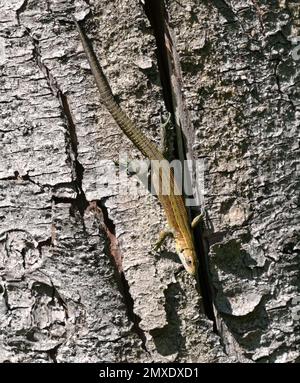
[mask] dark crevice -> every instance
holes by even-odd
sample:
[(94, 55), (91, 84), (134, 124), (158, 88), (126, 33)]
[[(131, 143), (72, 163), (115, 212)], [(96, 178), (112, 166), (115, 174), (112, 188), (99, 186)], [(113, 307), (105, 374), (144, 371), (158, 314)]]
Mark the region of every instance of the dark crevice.
[(42, 185), (31, 178), (28, 173), (24, 175), (20, 175), (20, 174), (17, 170), (15, 171), (13, 176), (4, 177), (0, 179), (0, 181), (27, 181), (39, 187), (42, 193), (44, 191), (47, 186), (48, 185)]
[[(59, 90), (58, 92), (58, 96), (60, 100), (60, 102), (64, 112), (64, 116), (65, 116), (67, 120), (70, 139), (70, 144), (76, 159), (77, 159), (78, 155), (78, 142), (75, 125), (73, 120), (72, 115), (68, 101), (67, 97)], [(80, 175), (83, 175), (81, 174), (83, 170), (84, 169), (78, 169), (80, 170), (79, 171)], [(79, 167), (81, 166), (81, 168), (83, 168), (82, 167), (79, 163)]]
[[(203, 305), (205, 313), (209, 319), (213, 322), (213, 329), (217, 334), (217, 327), (216, 320), (213, 307), (213, 299), (214, 293), (212, 287), (212, 283), (210, 275), (208, 262), (209, 244), (204, 234), (205, 230), (205, 226), (200, 224), (194, 228), (193, 232), (195, 240), (194, 241), (195, 249), (198, 256), (198, 275), (197, 286), (199, 293), (203, 299)], [(195, 218), (192, 211), (191, 219)]]
[(133, 324), (132, 328), (142, 342), (142, 347), (147, 353), (146, 342), (146, 337), (144, 331), (140, 328), (139, 323), (141, 319), (138, 315), (134, 313), (134, 301), (130, 293), (130, 290), (128, 282), (122, 269), (122, 260), (119, 247), (118, 242), (116, 237), (115, 226), (114, 222), (109, 217), (107, 208), (105, 205), (105, 199), (101, 199), (103, 200), (97, 201), (97, 207), (102, 211), (103, 219), (104, 229), (106, 233), (108, 241), (107, 251), (115, 272), (115, 278), (117, 282), (118, 288), (123, 298), (124, 303), (126, 307), (128, 318)]
[(18, 180), (19, 178), (19, 174), (16, 170), (14, 173), (14, 176), (10, 176), (1, 178), (0, 181), (5, 181)]
[(41, 241), (38, 242), (37, 249), (40, 255), (42, 255), (42, 249), (44, 246), (48, 247), (52, 247), (53, 245), (53, 241), (52, 237), (50, 237), (45, 240)]
[(42, 56), (41, 51), (39, 40), (36, 38), (31, 34), (31, 30), (28, 28), (26, 28), (27, 32), (31, 39), (33, 44), (33, 56), (35, 59), (37, 64), (41, 71), (44, 75), (50, 90), (53, 95), (57, 97), (57, 93), (59, 92), (56, 82), (50, 71), (46, 65), (42, 60)]
[[(155, 52), (157, 59), (158, 70), (160, 78), (160, 82), (162, 87), (162, 92), (165, 106), (171, 117), (170, 118), (173, 126), (176, 126), (175, 115), (175, 111), (176, 105), (174, 105), (173, 91), (172, 86), (170, 68), (171, 60), (173, 60), (172, 53), (172, 47), (167, 47), (166, 39), (171, 44), (172, 40), (166, 27), (168, 22), (168, 15), (166, 11), (164, 0), (146, 0), (144, 7), (145, 13), (149, 21), (152, 28), (156, 43), (156, 48)], [(170, 137), (170, 141), (174, 142), (173, 153), (169, 153), (169, 156), (173, 158), (180, 158), (184, 156), (184, 151), (183, 147), (184, 139), (181, 130), (175, 129), (175, 132), (170, 130), (166, 133), (169, 135), (174, 135), (174, 137)], [(176, 133), (180, 135), (176, 141)]]
[(82, 184), (84, 171), (84, 168), (78, 159), (78, 142), (75, 125), (72, 116), (71, 110), (68, 101), (67, 97), (59, 90), (58, 94), (64, 113), (65, 118), (66, 117), (67, 121), (67, 125), (69, 133), (71, 148), (74, 154), (75, 158), (74, 162), (75, 170), (75, 181), (78, 191), (76, 202), (79, 212), (83, 216), (85, 210), (88, 206), (88, 202), (82, 188)]
[(24, 0), (20, 7), (17, 9), (16, 10), (16, 17), (18, 24), (19, 26), (20, 24), (20, 14), (24, 12), (27, 6), (28, 2), (28, 0)]
[[(173, 117), (173, 121), (175, 121), (175, 113), (180, 103), (184, 101), (182, 93), (178, 95), (178, 89), (181, 87), (177, 85), (177, 89), (173, 89), (174, 86), (171, 80), (171, 75), (179, 76), (180, 74), (176, 68), (178, 57), (176, 57), (176, 52), (174, 48), (174, 43), (169, 31), (168, 18), (164, 0), (145, 0), (145, 13), (149, 20), (152, 27), (156, 42), (156, 51), (159, 73), (163, 91), (163, 95), (166, 107)], [(213, 307), (213, 294), (208, 265), (208, 243), (205, 239), (204, 234), (204, 227), (199, 226), (194, 230), (195, 244), (195, 248), (198, 256), (199, 264), (198, 275), (199, 273), (198, 290), (202, 297), (204, 310), (208, 318), (214, 322), (214, 332), (217, 328)], [(175, 137), (175, 141), (177, 148), (176, 156), (182, 161), (187, 158), (187, 146), (184, 140), (185, 136), (180, 128), (180, 133)], [(225, 2), (219, 0), (218, 4), (231, 20), (236, 17)], [(200, 211), (198, 207), (189, 213), (193, 217), (199, 213), (194, 211)], [(182, 79), (178, 77), (177, 81), (180, 83)], [(181, 113), (181, 108), (177, 110)], [(184, 116), (179, 117), (184, 120)]]
[(172, 93), (169, 68), (167, 48), (165, 42), (165, 28), (164, 21), (167, 16), (164, 4), (162, 0), (145, 0), (145, 12), (150, 22), (152, 28), (154, 32), (154, 36), (156, 41), (156, 53), (161, 84), (162, 84), (162, 89), (164, 101), (167, 109), (174, 116), (174, 111), (172, 97)]
[[(109, 241), (109, 248), (108, 250), (110, 257), (113, 261), (115, 267), (118, 272), (118, 276), (122, 273), (122, 258), (116, 236), (115, 227), (113, 220), (109, 218), (108, 210), (105, 204), (106, 199), (101, 199), (103, 200), (97, 201), (97, 205), (98, 207), (101, 211), (102, 212), (104, 228), (108, 239)], [(120, 278), (118, 277), (118, 282), (120, 282)]]
[(0, 181), (17, 180), (29, 180), (30, 182), (30, 179), (28, 175), (29, 174), (23, 175), (25, 176), (21, 176), (18, 171), (14, 171), (14, 175), (12, 176), (4, 177), (0, 179)]
[(5, 285), (1, 288), (3, 288), (3, 292), (2, 294), (5, 304), (5, 305), (7, 309), (7, 311), (12, 311), (12, 310), (9, 303), (8, 298), (8, 294), (6, 285)]
[(47, 351), (47, 352), (49, 356), (50, 360), (52, 360), (53, 363), (57, 363), (57, 355), (58, 349), (61, 345), (62, 344), (58, 344), (58, 345)]
[(75, 216), (74, 212), (78, 210), (82, 218), (83, 216), (85, 211), (89, 204), (89, 203), (86, 198), (84, 193), (81, 188), (80, 189), (81, 184), (75, 183), (75, 185), (77, 189), (77, 194), (76, 198), (52, 196), (52, 201), (53, 201), (55, 205), (60, 203), (67, 204), (71, 204), (71, 206), (70, 211), (72, 216)]
[(122, 285), (123, 287), (123, 296), (124, 300), (127, 310), (127, 314), (129, 319), (133, 324), (133, 329), (141, 341), (142, 348), (147, 352), (148, 352), (147, 348), (146, 347), (146, 337), (144, 332), (139, 325), (141, 319), (138, 315), (134, 313), (134, 301), (130, 293), (129, 285), (124, 273), (125, 272), (121, 272), (120, 276)]
[(182, 325), (180, 317), (178, 314), (178, 310), (180, 309), (180, 300), (183, 295), (184, 297), (184, 292), (181, 287), (179, 282), (173, 283), (172, 281), (167, 287), (164, 292), (165, 300), (165, 308), (167, 325), (162, 328), (157, 328), (149, 331), (152, 336), (156, 347), (156, 348), (160, 355), (166, 356), (171, 355), (177, 354), (176, 358), (173, 362), (178, 362), (181, 358), (180, 351), (185, 349), (186, 347), (185, 337), (183, 335), (181, 329)]
[(28, 173), (22, 176), (19, 176), (19, 178), (25, 181), (27, 181), (34, 185), (38, 186), (40, 189), (40, 191), (41, 193), (45, 191), (45, 190), (48, 186), (49, 185), (41, 184), (40, 183), (35, 181), (30, 177)]
[(23, 248), (21, 251), (22, 261), (22, 266), (25, 271), (26, 268), (26, 255), (27, 249)]

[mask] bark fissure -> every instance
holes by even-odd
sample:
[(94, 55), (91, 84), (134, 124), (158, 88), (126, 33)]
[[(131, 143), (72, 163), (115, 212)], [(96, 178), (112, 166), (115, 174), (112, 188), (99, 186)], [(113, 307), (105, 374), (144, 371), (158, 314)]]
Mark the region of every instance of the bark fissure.
[(108, 255), (114, 268), (116, 281), (120, 292), (123, 298), (124, 303), (127, 311), (128, 318), (132, 324), (133, 331), (135, 332), (141, 341), (141, 345), (143, 349), (147, 352), (146, 343), (146, 337), (144, 332), (139, 325), (141, 319), (138, 315), (134, 313), (134, 301), (130, 293), (130, 288), (128, 282), (122, 269), (122, 258), (116, 235), (115, 226), (113, 220), (109, 217), (108, 210), (105, 204), (105, 199), (101, 199), (103, 200), (97, 201), (97, 206), (100, 210), (102, 214), (103, 218), (103, 222), (104, 230), (106, 234), (108, 243), (107, 250)]
[(17, 171), (14, 171), (14, 175), (12, 176), (11, 176), (0, 178), (0, 181), (28, 181), (33, 184), (41, 188), (42, 191), (47, 185), (44, 184), (42, 185), (31, 178), (28, 173), (24, 175), (19, 175), (21, 174)]
[(7, 289), (5, 280), (4, 283), (2, 287), (3, 291), (2, 295), (3, 297), (6, 309), (7, 312), (12, 311), (12, 307), (11, 309), (9, 302)]
[(78, 192), (77, 196), (76, 201), (78, 209), (83, 217), (84, 212), (88, 205), (88, 202), (82, 187), (83, 176), (84, 172), (84, 167), (78, 159), (78, 142), (75, 125), (72, 116), (70, 107), (66, 95), (64, 95), (62, 91), (59, 90), (58, 94), (67, 122), (67, 126), (69, 134), (70, 143), (74, 156), (75, 180), (74, 179)]
[(57, 358), (58, 350), (61, 345), (60, 343), (59, 345), (58, 345), (47, 351), (47, 353), (49, 357), (49, 358), (53, 363), (57, 363)]
[[(32, 40), (34, 47), (33, 53), (38, 66), (44, 75), (50, 90), (55, 97), (57, 97), (60, 103), (62, 116), (65, 121), (68, 134), (70, 148), (66, 148), (69, 153), (70, 161), (74, 167), (74, 179), (73, 181), (77, 190), (77, 198), (71, 203), (76, 205), (82, 217), (88, 205), (88, 202), (82, 187), (84, 168), (78, 159), (78, 142), (75, 124), (73, 120), (71, 109), (66, 95), (61, 90), (56, 80), (47, 66), (42, 59), (42, 54), (40, 48), (39, 41), (31, 35), (31, 31), (27, 28), (27, 31)], [(57, 197), (53, 197), (54, 201), (57, 201)], [(61, 197), (58, 201), (61, 202)]]
[[(156, 43), (156, 53), (157, 57), (159, 74), (162, 86), (164, 99), (167, 110), (171, 113), (174, 124), (178, 124), (175, 115), (183, 112), (177, 107), (185, 101), (181, 92), (178, 96), (178, 89), (175, 88), (171, 78), (173, 75), (180, 84), (182, 82), (181, 73), (175, 69), (180, 67), (179, 59), (174, 53), (176, 49), (175, 44), (169, 31), (170, 29), (167, 12), (164, 0), (145, 0), (145, 12), (151, 24)], [(216, 330), (215, 315), (214, 317), (212, 291), (209, 274), (207, 260), (207, 256), (208, 252), (205, 248), (209, 245), (204, 243), (203, 231), (199, 227), (195, 229), (195, 246), (199, 262), (199, 283), (198, 290), (203, 299), (203, 304), (206, 315), (214, 322), (214, 327)], [(177, 127), (174, 139), (176, 150), (175, 156), (183, 162), (187, 157), (187, 144), (184, 132), (182, 132), (182, 125)], [(192, 217), (198, 214), (201, 208), (197, 208), (190, 212)], [(187, 120), (186, 116), (180, 116), (180, 125)], [(183, 113), (187, 113), (185, 109)]]
[(28, 0), (24, 0), (20, 7), (17, 9), (16, 10), (16, 16), (18, 24), (19, 26), (20, 24), (20, 14), (24, 12), (26, 9), (28, 2)]

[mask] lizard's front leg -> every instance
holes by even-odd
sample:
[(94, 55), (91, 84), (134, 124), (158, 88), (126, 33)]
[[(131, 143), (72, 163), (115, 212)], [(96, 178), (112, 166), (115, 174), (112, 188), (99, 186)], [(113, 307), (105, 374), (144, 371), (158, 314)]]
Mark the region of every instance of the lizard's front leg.
[(154, 247), (154, 251), (155, 251), (159, 250), (165, 241), (166, 241), (167, 237), (174, 237), (174, 231), (170, 230), (164, 230), (159, 233), (159, 239), (155, 245)]

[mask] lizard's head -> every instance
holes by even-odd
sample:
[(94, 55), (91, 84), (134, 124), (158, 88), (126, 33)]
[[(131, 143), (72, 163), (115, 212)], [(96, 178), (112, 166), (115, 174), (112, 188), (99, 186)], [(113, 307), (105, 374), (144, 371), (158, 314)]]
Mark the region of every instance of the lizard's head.
[(183, 249), (177, 249), (177, 252), (180, 259), (184, 267), (189, 274), (194, 276), (196, 274), (198, 265), (197, 258), (197, 256), (194, 250), (193, 249), (185, 248)]

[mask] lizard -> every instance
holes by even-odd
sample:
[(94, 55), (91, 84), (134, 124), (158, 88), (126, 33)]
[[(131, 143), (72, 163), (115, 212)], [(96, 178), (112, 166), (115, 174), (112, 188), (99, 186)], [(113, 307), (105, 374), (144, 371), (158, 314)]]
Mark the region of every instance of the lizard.
[[(90, 46), (87, 38), (77, 20), (73, 17), (83, 48), (93, 75), (103, 103), (119, 127), (140, 152), (151, 161), (151, 168), (155, 182), (155, 189), (156, 193), (165, 213), (170, 231), (161, 233), (160, 239), (156, 247), (157, 249), (165, 238), (171, 234), (175, 240), (175, 248), (181, 262), (186, 270), (190, 275), (197, 276), (198, 264), (197, 256), (194, 244), (193, 232), (192, 230), (200, 221), (201, 215), (195, 218), (191, 224), (190, 222), (182, 193), (180, 191), (172, 169), (160, 150), (156, 146), (135, 124), (121, 108), (115, 99), (98, 60), (93, 50)], [(160, 193), (160, 188), (163, 178), (168, 181), (170, 185), (168, 194)]]

